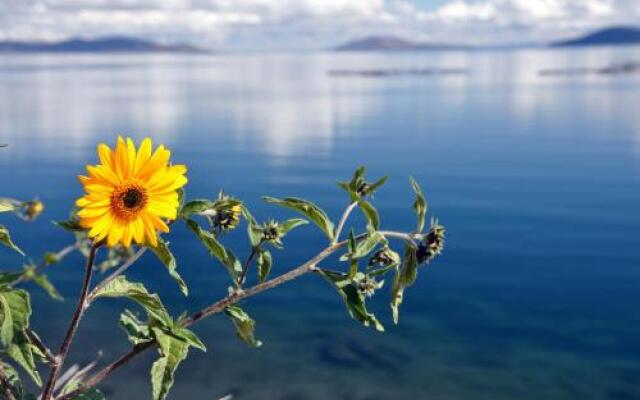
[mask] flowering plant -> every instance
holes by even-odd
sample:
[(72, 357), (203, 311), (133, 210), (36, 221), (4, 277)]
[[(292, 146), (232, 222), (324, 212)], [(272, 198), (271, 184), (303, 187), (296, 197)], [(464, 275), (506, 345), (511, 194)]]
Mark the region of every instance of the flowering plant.
[[(239, 337), (250, 346), (259, 347), (262, 343), (255, 337), (255, 322), (238, 304), (244, 300), (308, 273), (316, 273), (335, 288), (351, 317), (365, 326), (384, 332), (383, 324), (366, 307), (367, 298), (377, 294), (383, 286), (385, 274), (393, 274), (390, 299), (393, 320), (397, 324), (404, 291), (415, 282), (419, 267), (432, 261), (443, 250), (445, 229), (435, 219), (424, 232), (427, 206), (422, 190), (415, 180), (410, 180), (416, 197), (413, 206), (418, 224), (412, 232), (382, 231), (378, 212), (369, 199), (386, 181), (386, 176), (374, 182), (366, 181), (364, 168), (358, 168), (350, 180), (338, 184), (348, 194), (349, 203), (336, 226), (320, 207), (304, 199), (263, 197), (266, 202), (287, 208), (303, 217), (259, 223), (243, 202), (222, 192), (214, 199), (185, 200), (183, 188), (187, 182), (185, 165), (171, 165), (169, 150), (160, 145), (154, 152), (151, 139), (144, 139), (137, 149), (132, 140), (119, 137), (114, 150), (103, 144), (98, 146), (99, 165), (87, 166), (88, 175), (79, 177), (85, 191), (70, 219), (56, 224), (75, 235), (75, 243), (55, 253), (47, 253), (40, 264), (27, 264), (21, 270), (0, 272), (0, 345), (3, 351), (0, 361), (0, 399), (9, 400), (94, 400), (106, 398), (97, 387), (103, 379), (147, 350), (156, 349), (158, 356), (151, 369), (152, 399), (166, 399), (173, 382), (175, 371), (192, 347), (204, 351), (206, 346), (189, 327), (215, 314), (225, 314), (233, 323)], [(230, 278), (229, 294), (199, 311), (174, 318), (167, 310), (158, 294), (150, 293), (142, 283), (129, 281), (125, 274), (146, 251), (154, 253), (186, 297), (189, 289), (177, 270), (177, 262), (164, 235), (169, 234), (171, 225), (183, 222), (217, 262), (223, 266)], [(98, 299), (127, 298), (146, 314), (145, 320), (125, 308), (119, 322), (132, 346), (129, 351), (94, 373), (94, 365), (63, 371), (66, 358), (84, 314)], [(82, 288), (62, 343), (54, 352), (30, 326), (31, 305), (29, 293), (20, 286), (30, 280), (44, 288), (54, 299), (62, 298), (43, 271), (76, 250), (87, 258)], [(284, 239), (292, 230), (310, 222), (314, 224), (327, 236), (328, 245), (306, 262), (275, 277), (271, 277), (273, 261), (271, 249), (284, 247)], [(242, 263), (222, 242), (225, 233), (238, 227), (243, 219), (246, 223), (249, 243), (248, 255)], [(11, 212), (28, 221), (35, 219), (45, 208), (39, 200), (23, 202), (12, 199), (0, 199), (0, 212)], [(349, 217), (355, 209), (361, 209), (368, 223), (361, 234), (351, 228), (346, 238), (342, 239)], [(28, 392), (14, 366), (20, 366), (42, 391), (38, 398)], [(337, 252), (345, 266), (340, 270), (329, 270), (319, 265)], [(0, 225), (0, 243), (22, 254), (4, 226)], [(404, 245), (403, 256), (394, 250), (389, 239), (399, 240)], [(249, 285), (249, 271), (254, 265), (256, 270), (255, 284)], [(99, 283), (91, 285), (96, 270), (104, 274)], [(48, 376), (43, 380), (40, 374), (46, 368)]]

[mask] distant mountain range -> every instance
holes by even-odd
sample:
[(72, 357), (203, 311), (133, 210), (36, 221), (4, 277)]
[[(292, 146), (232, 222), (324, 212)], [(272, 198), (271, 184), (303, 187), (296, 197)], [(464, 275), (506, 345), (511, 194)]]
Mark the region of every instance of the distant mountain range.
[(440, 50), (458, 50), (469, 49), (469, 46), (434, 43), (426, 43), (408, 40), (391, 36), (371, 36), (347, 42), (335, 48), (336, 51), (389, 51)]
[[(539, 45), (524, 44), (517, 46), (512, 45), (508, 46), (498, 46), (484, 47), (459, 44), (428, 43), (409, 40), (392, 36), (372, 36), (350, 41), (333, 49), (336, 51), (413, 51), (446, 50), (466, 50), (490, 48), (495, 49), (503, 49), (523, 47), (539, 47)], [(622, 45), (627, 45), (640, 44), (640, 29), (631, 27), (613, 27), (594, 32), (579, 38), (551, 43), (547, 46), (556, 47), (593, 46)]]
[(598, 46), (623, 45), (640, 44), (640, 29), (631, 27), (612, 27), (591, 33), (579, 38), (552, 43), (551, 46), (556, 47)]
[(137, 38), (116, 36), (93, 39), (84, 39), (76, 38), (60, 41), (53, 42), (39, 41), (0, 41), (0, 52), (20, 52), (24, 53), (45, 52), (51, 52), (62, 53), (66, 52), (83, 53), (119, 52), (126, 53), (200, 53), (207, 52), (206, 50), (185, 44), (162, 44)]

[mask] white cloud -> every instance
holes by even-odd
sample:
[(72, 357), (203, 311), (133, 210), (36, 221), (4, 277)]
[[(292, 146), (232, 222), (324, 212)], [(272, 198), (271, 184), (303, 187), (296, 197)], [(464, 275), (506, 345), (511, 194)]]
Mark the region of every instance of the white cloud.
[(408, 0), (116, 0), (0, 0), (0, 39), (56, 39), (72, 36), (97, 36), (113, 34), (129, 34), (169, 41), (188, 41), (208, 46), (234, 48), (288, 48), (325, 47), (352, 37), (373, 34), (393, 34), (431, 40), (490, 42), (540, 40), (576, 34), (589, 29), (611, 24), (636, 23), (640, 17), (640, 0), (450, 0), (443, 5), (433, 9), (420, 8)]

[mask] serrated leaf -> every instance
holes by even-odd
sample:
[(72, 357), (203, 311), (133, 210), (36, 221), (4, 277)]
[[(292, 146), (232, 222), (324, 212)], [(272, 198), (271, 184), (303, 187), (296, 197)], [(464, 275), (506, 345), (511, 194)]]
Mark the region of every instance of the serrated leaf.
[(153, 332), (159, 347), (160, 357), (153, 365), (151, 370), (152, 392), (152, 398), (155, 400), (164, 400), (167, 396), (170, 389), (173, 384), (174, 374), (178, 366), (187, 357), (189, 344), (185, 341), (168, 334), (157, 328), (153, 328)]
[(355, 250), (352, 250), (348, 253), (340, 257), (340, 261), (355, 260), (365, 257), (379, 245), (382, 244), (386, 244), (387, 242), (386, 238), (379, 232), (374, 232), (368, 235), (365, 239), (362, 240), (356, 245)]
[(358, 203), (359, 206), (362, 210), (368, 222), (368, 231), (375, 231), (379, 229), (380, 225), (380, 221), (379, 216), (377, 211), (373, 205), (367, 201), (363, 200), (359, 200)]
[(35, 273), (31, 279), (35, 283), (48, 293), (48, 295), (54, 300), (63, 301), (64, 299), (55, 287), (50, 281), (46, 275)]
[(243, 310), (237, 306), (228, 306), (224, 313), (230, 317), (236, 329), (237, 335), (240, 338), (251, 347), (260, 347), (263, 343), (255, 339), (255, 321)]
[(33, 351), (33, 346), (28, 342), (27, 338), (22, 335), (18, 339), (14, 339), (14, 341), (6, 350), (8, 355), (18, 364), (24, 369), (37, 386), (41, 386), (42, 382), (38, 370), (37, 371)]
[(293, 218), (295, 219), (290, 219), (279, 224), (278, 227), (278, 233), (282, 236), (286, 235), (288, 232), (295, 228), (299, 226), (308, 224), (308, 220), (297, 218)]
[(41, 380), (38, 372), (35, 366), (35, 362), (32, 345), (26, 336), (25, 330), (29, 328), (29, 320), (31, 313), (31, 307), (29, 294), (24, 290), (5, 287), (0, 292), (0, 340), (8, 355), (26, 371), (37, 385), (41, 386)]
[(195, 233), (198, 238), (208, 250), (211, 255), (219, 260), (227, 270), (234, 282), (237, 281), (238, 277), (242, 272), (242, 265), (232, 252), (223, 246), (212, 233), (204, 230), (193, 220), (187, 220), (186, 222), (188, 227)]
[(425, 223), (425, 219), (428, 207), (422, 190), (419, 184), (414, 178), (410, 178), (410, 180), (414, 193), (415, 191), (416, 196), (415, 200), (413, 204), (413, 208), (417, 216), (417, 223), (416, 232), (422, 232)]
[(416, 250), (414, 246), (406, 245), (405, 248), (405, 253), (402, 265), (396, 272), (392, 286), (391, 295), (391, 302), (390, 302), (394, 324), (397, 324), (399, 320), (399, 308), (403, 300), (404, 290), (415, 282), (417, 275), (417, 270), (418, 266)]
[(15, 245), (11, 238), (10, 234), (7, 228), (2, 225), (0, 225), (0, 244), (1, 244), (19, 253), (24, 256), (26, 254), (16, 245)]
[(151, 340), (151, 334), (148, 325), (139, 320), (134, 313), (127, 309), (121, 314), (119, 321), (120, 327), (124, 330), (127, 335), (129, 340), (134, 346)]
[(367, 327), (373, 327), (380, 332), (384, 332), (384, 327), (374, 315), (367, 310), (365, 300), (365, 295), (359, 291), (353, 282), (352, 278), (347, 274), (330, 271), (319, 268), (315, 270), (320, 275), (335, 288), (343, 300), (351, 318), (360, 322)]
[(303, 199), (297, 198), (289, 198), (279, 199), (267, 196), (262, 198), (267, 202), (291, 209), (300, 213), (316, 224), (326, 235), (331, 240), (333, 240), (334, 230), (334, 225), (325, 212), (319, 207), (313, 203)]
[(157, 294), (150, 294), (143, 284), (130, 282), (121, 274), (95, 293), (94, 297), (98, 298), (102, 297), (115, 298), (123, 297), (128, 298), (140, 305), (152, 317), (166, 326), (173, 326), (172, 319)]
[(177, 263), (175, 258), (173, 254), (170, 250), (167, 243), (162, 238), (158, 237), (158, 242), (156, 247), (148, 246), (152, 251), (167, 269), (170, 275), (177, 283), (182, 293), (186, 296), (188, 295), (188, 288), (185, 282), (177, 271)]
[(267, 279), (272, 267), (272, 257), (271, 253), (267, 250), (261, 250), (258, 255), (257, 263), (258, 269), (258, 277), (260, 282), (264, 282)]

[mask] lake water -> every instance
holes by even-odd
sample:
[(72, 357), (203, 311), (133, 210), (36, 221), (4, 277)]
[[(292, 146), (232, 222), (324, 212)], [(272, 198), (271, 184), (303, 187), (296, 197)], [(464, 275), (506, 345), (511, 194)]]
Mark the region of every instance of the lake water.
[[(260, 194), (312, 198), (337, 219), (348, 200), (334, 182), (347, 178), (358, 165), (368, 165), (372, 177), (388, 174), (391, 180), (375, 198), (385, 228), (411, 230), (414, 224), (408, 175), (415, 176), (425, 188), (431, 211), (449, 230), (444, 256), (420, 272), (418, 283), (407, 292), (399, 327), (390, 322), (387, 293), (380, 293), (371, 306), (388, 329), (381, 335), (350, 320), (335, 292), (316, 276), (307, 276), (242, 304), (257, 321), (257, 334), (265, 345), (251, 350), (236, 338), (230, 322), (222, 314), (194, 328), (208, 344), (208, 353), (194, 352), (178, 372), (171, 399), (215, 399), (231, 393), (238, 399), (640, 399), (640, 118), (640, 75), (539, 75), (541, 69), (597, 68), (640, 59), (640, 47), (590, 50), (528, 50), (508, 52), (445, 53), (140, 56), (89, 55), (73, 56), (0, 55), (0, 142), (11, 145), (0, 153), (1, 195), (27, 199), (37, 196), (47, 204), (46, 214), (29, 226), (2, 215), (18, 243), (33, 256), (64, 246), (73, 239), (49, 223), (65, 218), (81, 188), (75, 176), (96, 159), (97, 142), (113, 143), (118, 132), (139, 139), (148, 135), (172, 148), (174, 161), (189, 164), (189, 197), (214, 197), (220, 188), (245, 200), (260, 219), (293, 215), (260, 202)], [(169, 236), (192, 295), (185, 300), (161, 266), (149, 255), (129, 275), (161, 293), (173, 311), (195, 310), (226, 294), (227, 274), (180, 225)], [(115, 321), (126, 302), (103, 301), (90, 310), (71, 353), (72, 361), (89, 362), (103, 349), (103, 363), (129, 348)], [(81, 260), (75, 256), (48, 272), (68, 301), (53, 305), (35, 288), (33, 325), (56, 348), (70, 315), (82, 276)], [(150, 398), (149, 368), (154, 356), (150, 354), (121, 371), (101, 386), (111, 399)], [(316, 254), (325, 244), (323, 236), (309, 225), (289, 235), (285, 252), (275, 252), (274, 273), (280, 273)], [(465, 70), (461, 74), (373, 77), (330, 75), (332, 70), (419, 69), (452, 68)], [(23, 259), (3, 250), (0, 257), (3, 266), (19, 266)], [(226, 240), (242, 255), (244, 229)]]

